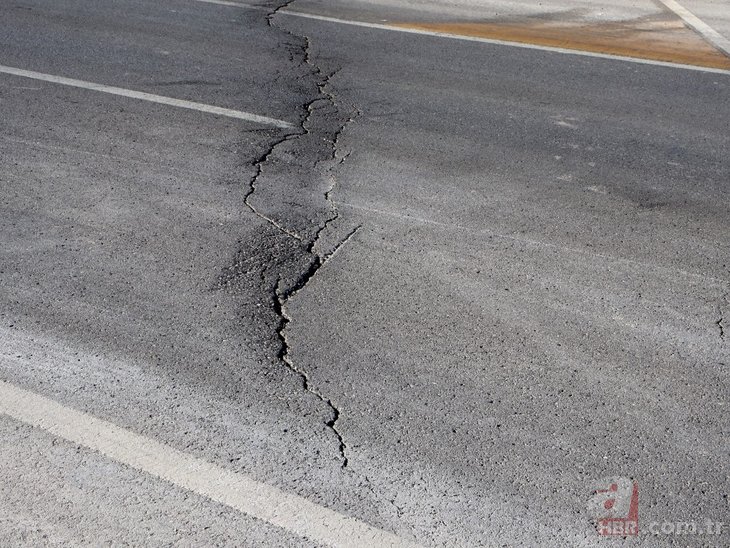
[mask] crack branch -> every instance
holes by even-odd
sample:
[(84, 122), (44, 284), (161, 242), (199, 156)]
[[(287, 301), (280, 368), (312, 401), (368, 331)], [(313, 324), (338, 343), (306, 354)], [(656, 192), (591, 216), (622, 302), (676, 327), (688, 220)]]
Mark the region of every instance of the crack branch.
[[(332, 146), (332, 150), (331, 161), (336, 162), (336, 166), (332, 166), (329, 170), (329, 174), (331, 182), (329, 188), (325, 191), (324, 196), (325, 201), (329, 203), (332, 213), (325, 221), (315, 234), (314, 238), (309, 247), (309, 252), (313, 251), (319, 241), (320, 237), (330, 225), (340, 217), (340, 214), (335, 201), (331, 198), (337, 185), (337, 180), (334, 174), (334, 167), (342, 165), (350, 155), (349, 151), (338, 158), (339, 140), (346, 127), (355, 121), (362, 114), (358, 109), (354, 114), (347, 119), (338, 129), (335, 133), (331, 142)], [(334, 95), (327, 93), (333, 105), (335, 104)], [(336, 74), (339, 71), (335, 71), (328, 76), (327, 80)], [(325, 90), (328, 81), (321, 89)]]
[(251, 203), (251, 199), (256, 190), (256, 185), (263, 172), (263, 166), (269, 159), (277, 147), (290, 139), (298, 137), (302, 133), (289, 133), (273, 142), (265, 152), (258, 158), (253, 163), (255, 171), (249, 182), (249, 188), (244, 196), (244, 204), (257, 216), (272, 225), (281, 232), (299, 241), (304, 239), (294, 231), (287, 228), (274, 219), (262, 213)]
[[(714, 323), (718, 326), (720, 339), (724, 341), (725, 339), (725, 327), (724, 310), (722, 304), (718, 304), (718, 311), (719, 319)], [(728, 295), (724, 295), (722, 299), (723, 304), (728, 302)]]

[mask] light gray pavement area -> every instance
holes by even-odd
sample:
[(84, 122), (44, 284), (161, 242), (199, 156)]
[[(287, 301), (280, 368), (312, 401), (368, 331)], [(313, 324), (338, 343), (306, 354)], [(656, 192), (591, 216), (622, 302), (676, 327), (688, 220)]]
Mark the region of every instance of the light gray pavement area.
[(0, 461), (3, 472), (2, 497), (0, 501), (0, 541), (3, 546), (37, 546), (110, 545), (147, 546), (180, 545), (313, 546), (311, 542), (287, 534), (272, 525), (268, 527), (241, 513), (137, 472), (102, 456), (5, 417), (0, 417), (0, 434), (3, 440)]
[[(335, 401), (343, 402), (342, 431), (358, 430), (350, 461), (391, 469), (390, 459), (444, 467), (459, 486), (459, 501), (471, 501), (475, 514), (492, 516), (484, 531), (491, 533), (503, 504), (520, 514), (521, 523), (561, 523), (569, 530), (580, 530), (581, 502), (577, 494), (590, 478), (617, 474), (643, 478), (647, 517), (727, 514), (726, 458), (727, 344), (717, 323), (727, 307), (727, 125), (723, 114), (728, 92), (726, 80), (657, 68), (639, 71), (624, 63), (606, 62), (600, 79), (593, 72), (594, 61), (495, 49), (473, 44), (448, 46), (456, 55), (442, 59), (442, 41), (407, 37), (386, 51), (376, 48), (384, 34), (348, 29), (341, 38), (349, 44), (362, 39), (332, 83), (344, 102), (371, 106), (345, 131), (341, 143), (348, 156), (337, 172), (337, 206), (366, 227), (341, 255), (344, 268), (327, 270), (311, 284), (311, 299), (303, 295), (291, 305), (293, 357)], [(340, 27), (328, 25), (314, 44), (336, 41)], [(369, 449), (390, 437), (390, 452)], [(369, 382), (391, 405), (372, 399)], [(488, 485), (493, 497), (479, 497), (479, 485)], [(578, 73), (584, 86), (565, 86)], [(297, 27), (299, 32), (314, 33), (314, 27)]]
[(616, 2), (603, 2), (592, 0), (567, 0), (543, 2), (536, 2), (525, 0), (362, 0), (354, 1), (296, 0), (287, 11), (326, 14), (331, 16), (376, 22), (396, 20), (407, 21), (456, 21), (513, 20), (528, 17), (559, 18), (584, 21), (619, 21), (654, 15), (662, 10), (661, 5), (650, 0), (620, 0)]
[[(374, 22), (401, 21), (503, 21), (519, 21), (528, 18), (558, 21), (592, 23), (604, 23), (635, 20), (656, 16), (664, 12), (670, 12), (669, 3), (658, 0), (622, 0), (611, 2), (592, 0), (554, 0), (542, 2), (523, 0), (362, 0), (354, 1), (296, 0), (287, 11), (292, 11)], [(725, 0), (682, 0), (679, 5), (700, 18), (705, 23), (725, 37), (730, 39), (730, 14)]]
[(724, 37), (730, 40), (730, 11), (726, 2), (719, 0), (687, 0), (680, 4), (707, 24)]
[[(354, 27), (274, 13), (274, 4), (251, 9), (191, 1), (125, 2), (18, 0), (0, 7), (0, 64), (256, 113), (294, 123), (290, 131), (0, 73), (0, 237), (0, 379), (194, 456), (422, 545), (469, 546), (727, 545), (729, 536), (652, 536), (643, 528), (639, 539), (607, 541), (598, 537), (585, 504), (608, 477), (623, 476), (640, 483), (640, 522), (728, 520), (728, 327), (730, 311), (728, 75)], [(314, 543), (6, 416), (0, 420), (0, 540), (6, 545), (310, 545)], [(307, 10), (313, 3), (296, 0), (287, 10)], [(326, 12), (341, 17), (342, 2)]]

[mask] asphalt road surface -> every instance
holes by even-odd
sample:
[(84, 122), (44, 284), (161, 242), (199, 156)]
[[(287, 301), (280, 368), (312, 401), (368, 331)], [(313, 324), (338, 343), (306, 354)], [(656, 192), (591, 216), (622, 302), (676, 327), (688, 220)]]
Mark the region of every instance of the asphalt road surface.
[[(707, 531), (705, 523), (729, 522), (730, 212), (730, 71), (562, 52), (385, 28), (384, 21), (413, 21), (413, 2), (265, 2), (255, 5), (189, 0), (3, 0), (0, 10), (0, 545), (435, 546), (728, 546), (730, 524)], [(629, 504), (624, 489), (638, 485), (639, 538), (608, 540), (598, 534), (591, 501), (615, 482), (619, 513)], [(426, 4), (424, 21), (451, 21), (481, 8), (466, 2)], [(657, 4), (613, 3), (609, 19), (653, 17)], [(718, 14), (720, 36), (728, 37), (728, 9), (708, 2), (686, 3), (699, 14)], [(565, 2), (554, 9), (598, 22), (605, 13)], [(503, 2), (511, 22), (544, 8)], [(676, 523), (695, 523), (689, 534), (675, 535)], [(722, 40), (706, 42), (722, 57)]]

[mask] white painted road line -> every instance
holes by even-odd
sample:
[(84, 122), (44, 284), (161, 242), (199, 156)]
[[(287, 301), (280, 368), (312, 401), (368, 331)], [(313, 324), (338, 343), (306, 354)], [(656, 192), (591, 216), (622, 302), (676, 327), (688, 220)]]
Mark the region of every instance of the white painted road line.
[(399, 27), (383, 24), (349, 20), (286, 10), (279, 10), (277, 14), (323, 21), (340, 24), (398, 32), (467, 41), (559, 53), (564, 54), (601, 58), (641, 64), (651, 65), (730, 75), (730, 70), (661, 61), (593, 52), (564, 48), (486, 38), (469, 36), (418, 29), (414, 29)]
[(674, 0), (659, 0), (659, 2), (678, 16), (690, 27), (702, 36), (711, 44), (730, 57), (730, 39), (726, 38), (712, 28), (684, 7)]
[(235, 2), (226, 0), (195, 0), (203, 3), (215, 4), (225, 6), (229, 6), (242, 8), (247, 9), (270, 12), (272, 10), (263, 6), (244, 4), (239, 2)]
[[(730, 70), (639, 58), (564, 48), (478, 37), (467, 36), (419, 29), (412, 29), (383, 24), (344, 19), (283, 9), (278, 11), (276, 15), (283, 15), (374, 29), (444, 38), (536, 50), (565, 54), (616, 60), (634, 63), (675, 68), (719, 74), (730, 75)], [(194, 0), (200, 2), (249, 9), (259, 9), (259, 7), (238, 2), (223, 0)], [(727, 41), (715, 31), (703, 23), (688, 11), (683, 10), (720, 39), (715, 38), (712, 44), (727, 53), (719, 44)], [(670, 3), (678, 5), (672, 0), (659, 0), (666, 5)]]
[(1, 73), (85, 89), (172, 106), (199, 111), (221, 116), (238, 119), (281, 128), (292, 128), (293, 125), (285, 121), (246, 112), (178, 99), (106, 85), (42, 73), (6, 66), (0, 65), (0, 73)]
[(69, 408), (47, 398), (17, 387), (4, 381), (0, 381), (0, 413), (74, 443), (98, 452), (116, 461), (228, 506), (305, 538), (332, 546), (351, 547), (378, 546), (407, 547), (418, 546), (353, 518), (340, 514), (296, 495), (288, 494), (274, 487), (254, 480), (244, 475), (220, 467), (89, 415)]

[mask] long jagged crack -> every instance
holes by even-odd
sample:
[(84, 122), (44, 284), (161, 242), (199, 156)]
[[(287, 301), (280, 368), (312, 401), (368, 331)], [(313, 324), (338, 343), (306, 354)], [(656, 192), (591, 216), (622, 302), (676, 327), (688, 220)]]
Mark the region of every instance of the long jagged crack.
[[(249, 181), (249, 187), (244, 197), (244, 204), (257, 216), (273, 226), (279, 231), (301, 242), (304, 238), (294, 230), (285, 226), (273, 218), (265, 214), (256, 208), (251, 201), (256, 189), (257, 182), (263, 173), (264, 166), (270, 159), (277, 147), (290, 140), (299, 138), (309, 133), (307, 126), (312, 116), (315, 104), (323, 98), (319, 97), (304, 105), (304, 109), (306, 113), (297, 130), (285, 134), (273, 142), (252, 164), (254, 172)], [(322, 91), (322, 73), (318, 66), (311, 61), (309, 51), (310, 45), (309, 38), (296, 35), (289, 31), (274, 24), (273, 19), (278, 12), (290, 6), (294, 0), (289, 0), (280, 4), (266, 15), (266, 21), (268, 26), (284, 32), (295, 38), (305, 40), (305, 44), (302, 48), (303, 58), (303, 63), (311, 67), (318, 80), (317, 85), (320, 95), (324, 95)]]
[[(297, 241), (299, 248), (309, 256), (310, 261), (293, 283), (279, 272), (275, 284), (268, 285), (266, 271), (261, 271), (261, 282), (268, 286), (271, 296), (271, 310), (278, 319), (275, 330), (279, 345), (276, 358), (299, 378), (303, 389), (314, 396), (327, 407), (329, 414), (325, 424), (337, 440), (341, 468), (357, 475), (359, 484), (372, 493), (375, 498), (382, 498), (381, 494), (377, 493), (369, 478), (349, 468), (348, 447), (338, 425), (343, 414), (337, 404), (313, 386), (308, 372), (296, 364), (291, 355), (291, 349), (286, 330), (293, 321), (287, 310), (288, 302), (307, 286), (317, 274), (362, 227), (358, 225), (328, 251), (319, 247), (322, 236), (340, 216), (333, 194), (338, 186), (334, 171), (349, 158), (349, 152), (341, 153), (339, 140), (348, 126), (363, 114), (353, 105), (342, 106), (329, 86), (339, 69), (326, 74), (313, 59), (310, 39), (305, 36), (299, 36), (274, 23), (274, 15), (291, 4), (296, 0), (289, 0), (267, 15), (266, 21), (269, 25), (285, 32), (297, 40), (303, 40), (304, 44), (298, 48), (301, 53), (301, 62), (310, 68), (317, 81), (318, 97), (303, 106), (307, 111), (297, 130), (285, 135), (273, 144), (255, 163), (255, 172), (245, 199), (247, 206), (258, 216), (274, 227), (280, 233)], [(336, 113), (350, 112), (350, 116), (336, 129), (323, 136), (330, 148), (329, 157), (315, 161), (314, 169), (320, 169), (320, 164), (329, 164), (324, 173), (329, 175), (330, 183), (322, 195), (330, 211), (313, 233), (303, 230), (301, 234), (257, 210), (251, 201), (266, 165), (279, 147), (287, 141), (305, 137), (318, 128), (311, 123), (319, 108), (326, 109), (329, 104)], [(394, 498), (385, 497), (381, 499), (393, 507), (395, 515), (400, 516), (403, 511), (396, 503)], [(237, 268), (239, 272), (246, 266), (244, 261)], [(294, 47), (288, 53), (294, 59)]]
[[(271, 296), (272, 309), (278, 319), (275, 332), (279, 342), (278, 360), (300, 378), (303, 389), (313, 395), (327, 407), (329, 415), (325, 423), (338, 441), (341, 467), (348, 468), (347, 444), (338, 428), (341, 412), (336, 404), (312, 385), (308, 372), (297, 365), (292, 358), (286, 332), (292, 320), (287, 310), (287, 305), (291, 299), (304, 289), (345, 244), (351, 240), (362, 226), (357, 226), (344, 237), (328, 252), (321, 252), (316, 248), (321, 236), (339, 216), (332, 194), (336, 185), (333, 169), (348, 156), (340, 156), (338, 150), (339, 139), (346, 126), (355, 119), (356, 115), (350, 117), (324, 138), (331, 150), (329, 157), (316, 161), (312, 169), (317, 170), (321, 162), (332, 162), (328, 172), (332, 182), (324, 193), (324, 201), (328, 204), (330, 212), (313, 234), (306, 235), (306, 230), (300, 232), (258, 209), (253, 203), (258, 184), (266, 174), (268, 164), (273, 160), (278, 148), (289, 141), (306, 137), (317, 129), (315, 116), (319, 110), (330, 108), (337, 113), (341, 110), (329, 88), (330, 80), (338, 71), (327, 74), (312, 60), (310, 38), (293, 33), (277, 24), (274, 19), (277, 12), (289, 6), (294, 0), (280, 4), (266, 15), (267, 25), (287, 33), (302, 45), (290, 47), (290, 55), (294, 60), (294, 52), (299, 51), (301, 65), (307, 66), (315, 79), (318, 93), (316, 97), (302, 106), (304, 114), (297, 128), (280, 136), (252, 163), (254, 172), (249, 181), (249, 186), (244, 198), (245, 205), (258, 217), (265, 221), (282, 234), (299, 242), (301, 251), (309, 256), (308, 265), (293, 281), (279, 271)], [(264, 272), (261, 272), (262, 280), (266, 284)]]
[[(323, 97), (332, 105), (336, 107), (337, 105), (334, 95), (328, 89), (331, 80), (339, 72), (339, 68), (325, 75), (320, 67), (312, 61), (311, 54), (311, 42), (308, 36), (302, 36), (305, 42), (304, 49), (304, 63), (311, 67), (314, 73), (319, 77), (318, 88), (319, 93)], [(331, 198), (332, 193), (336, 186), (336, 180), (330, 167), (330, 177), (331, 183), (324, 195), (324, 199), (330, 206), (332, 213), (319, 228), (309, 246), (308, 251), (313, 252), (321, 236), (331, 224), (339, 218), (339, 212), (335, 203)], [(340, 166), (349, 155), (349, 152), (340, 158), (338, 156), (339, 140), (346, 127), (352, 123), (362, 113), (357, 109), (335, 132), (331, 141), (331, 146), (332, 152), (329, 161), (336, 162)]]
[(300, 377), (304, 389), (315, 396), (328, 407), (331, 415), (326, 424), (335, 435), (338, 441), (342, 468), (347, 468), (349, 461), (347, 455), (347, 447), (343, 437), (338, 429), (337, 424), (341, 414), (339, 409), (332, 401), (311, 385), (308, 373), (297, 366), (289, 356), (290, 345), (286, 336), (286, 328), (292, 321), (286, 310), (286, 305), (288, 301), (307, 286), (321, 268), (325, 266), (335, 253), (353, 237), (362, 226), (358, 226), (339, 242), (332, 252), (326, 255), (315, 255), (306, 272), (302, 274), (295, 284), (285, 289), (281, 287), (281, 279), (278, 280), (274, 291), (273, 302), (274, 309), (280, 319), (277, 329), (277, 334), (281, 345), (278, 357), (289, 369)]
[[(302, 37), (305, 41), (304, 52), (304, 63), (310, 66), (319, 79), (317, 85), (320, 96), (304, 105), (306, 115), (302, 121), (298, 131), (288, 133), (273, 142), (252, 164), (255, 170), (249, 181), (249, 188), (244, 197), (244, 204), (257, 216), (273, 226), (281, 232), (299, 241), (304, 241), (303, 237), (294, 230), (287, 227), (271, 217), (264, 214), (251, 203), (251, 199), (256, 190), (256, 185), (263, 172), (264, 166), (269, 160), (278, 146), (288, 141), (302, 137), (310, 133), (308, 126), (313, 116), (317, 103), (325, 101), (336, 107), (335, 97), (327, 89), (330, 79), (336, 75), (338, 69), (325, 76), (317, 65), (312, 62), (309, 54), (310, 42), (308, 37)], [(328, 228), (331, 223), (340, 217), (335, 202), (330, 198), (336, 186), (336, 180), (330, 169), (331, 185), (324, 194), (324, 199), (329, 205), (332, 213), (318, 229), (308, 247), (310, 253), (315, 247), (321, 234)], [(353, 122), (360, 114), (359, 110), (351, 116), (336, 130), (330, 143), (332, 150), (329, 160), (341, 165), (349, 155), (348, 153), (338, 158), (338, 147), (340, 136), (348, 125)], [(271, 16), (288, 4), (272, 12)], [(269, 26), (273, 26), (268, 16)]]

